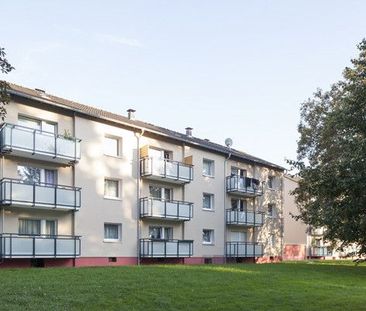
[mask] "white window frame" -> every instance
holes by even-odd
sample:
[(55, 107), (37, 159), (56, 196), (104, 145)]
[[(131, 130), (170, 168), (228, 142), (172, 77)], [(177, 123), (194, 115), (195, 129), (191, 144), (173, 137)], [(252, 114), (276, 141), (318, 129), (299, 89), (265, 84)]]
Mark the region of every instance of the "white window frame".
[[(204, 158), (203, 157), (202, 166), (202, 175), (206, 177), (215, 177), (215, 161), (210, 159)], [(208, 164), (210, 169), (208, 170), (210, 171), (209, 173), (205, 173), (204, 170), (205, 163)]]
[[(173, 201), (173, 188), (157, 185), (153, 184), (149, 184), (149, 197), (158, 199), (163, 200), (169, 201)], [(161, 196), (160, 198), (152, 196), (150, 190), (151, 190), (150, 187), (152, 187), (159, 188), (161, 192)], [(169, 200), (166, 198), (165, 193), (166, 190), (169, 190), (170, 194), (170, 198)]]
[[(121, 188), (122, 181), (119, 179), (107, 177), (105, 177), (104, 180), (104, 185), (103, 183), (104, 189), (104, 199), (117, 200), (121, 200), (121, 196), (122, 186)], [(118, 195), (117, 197), (111, 196), (106, 195), (105, 189), (105, 185), (107, 180), (117, 182), (117, 189)]]
[[(19, 179), (22, 177), (19, 173), (19, 171), (20, 167), (24, 167), (28, 168), (37, 169), (40, 171), (40, 178), (39, 182), (42, 183), (46, 184), (46, 171), (53, 171), (55, 175), (54, 174), (55, 179), (53, 185), (57, 185), (58, 183), (58, 170), (53, 168), (42, 167), (18, 163), (17, 166), (17, 175)], [(21, 180), (25, 181), (22, 179), (21, 179)]]
[[(205, 245), (214, 245), (215, 240), (215, 236), (214, 231), (213, 229), (203, 229), (202, 232), (202, 244)], [(210, 241), (204, 241), (203, 237), (204, 231), (209, 231), (210, 233)]]
[(56, 219), (47, 219), (33, 218), (29, 218), (22, 217), (18, 218), (18, 233), (23, 235), (27, 235), (27, 234), (19, 232), (19, 223), (21, 220), (28, 221), (39, 221), (40, 225), (40, 234), (36, 234), (37, 236), (48, 235), (47, 233), (46, 235), (46, 223), (47, 221), (51, 221), (55, 223), (55, 234), (57, 237), (58, 233), (58, 220)]
[(206, 211), (214, 211), (215, 209), (214, 202), (215, 202), (214, 198), (214, 194), (208, 193), (203, 193), (202, 198), (203, 199), (204, 199), (205, 196), (209, 196), (210, 200), (210, 207), (212, 208), (205, 208), (203, 202), (205, 201), (203, 200), (202, 203), (202, 209)]
[(166, 226), (154, 225), (150, 225), (148, 229), (149, 234), (149, 238), (151, 238), (150, 235), (150, 228), (158, 228), (160, 231), (160, 239), (156, 238), (153, 239), (158, 240), (169, 240), (165, 235), (166, 232), (165, 229), (170, 229), (171, 231), (171, 235), (172, 235), (171, 239), (174, 239), (174, 228), (171, 226)]
[[(22, 119), (27, 119), (38, 123), (40, 128), (38, 130), (43, 132), (52, 134), (57, 135), (58, 131), (58, 123), (53, 121), (46, 120), (40, 119), (25, 115), (19, 114), (18, 117), (18, 123), (21, 127), (22, 126), (24, 125), (19, 124), (19, 120)], [(50, 124), (54, 126), (54, 133), (42, 130), (44, 129), (45, 124)]]
[(273, 248), (275, 247), (276, 243), (276, 238), (274, 233), (272, 233), (269, 235), (268, 242), (270, 247)]
[[(122, 225), (121, 223), (117, 223), (106, 222), (103, 226), (103, 241), (105, 242), (112, 243), (116, 243), (121, 241), (122, 239)], [(107, 238), (105, 236), (105, 226), (108, 225), (117, 226), (118, 228), (118, 237), (117, 239)]]
[[(121, 137), (106, 134), (103, 138), (103, 152), (105, 156), (120, 158), (122, 154), (122, 141)], [(116, 150), (116, 154), (113, 153), (113, 154), (107, 152), (106, 147), (106, 139), (115, 140), (117, 143)]]

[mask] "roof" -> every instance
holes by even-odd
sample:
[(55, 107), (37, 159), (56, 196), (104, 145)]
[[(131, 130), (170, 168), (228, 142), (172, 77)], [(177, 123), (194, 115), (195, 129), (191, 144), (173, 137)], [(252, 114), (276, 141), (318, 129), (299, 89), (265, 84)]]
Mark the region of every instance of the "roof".
[(227, 155), (231, 152), (231, 156), (243, 161), (249, 162), (283, 171), (285, 169), (280, 166), (256, 157), (241, 151), (234, 149), (229, 149), (225, 146), (203, 139), (187, 135), (161, 127), (148, 123), (137, 120), (132, 120), (124, 116), (103, 110), (92, 106), (86, 105), (62, 98), (46, 93), (42, 90), (32, 89), (21, 86), (15, 84), (9, 83), (10, 86), (9, 93), (23, 97), (29, 97), (34, 100), (67, 109), (85, 115), (91, 116), (100, 119), (111, 121), (127, 126), (140, 129), (151, 132), (155, 134), (165, 136), (177, 141), (192, 145), (201, 147), (201, 148)]

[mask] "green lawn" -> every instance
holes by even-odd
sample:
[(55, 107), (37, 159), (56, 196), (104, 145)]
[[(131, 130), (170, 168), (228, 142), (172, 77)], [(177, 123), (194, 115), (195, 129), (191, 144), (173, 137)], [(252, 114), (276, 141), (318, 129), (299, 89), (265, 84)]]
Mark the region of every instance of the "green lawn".
[(304, 262), (300, 263), (217, 265), (194, 266), (182, 265), (174, 265), (92, 268), (6, 269), (0, 271), (0, 310), (7, 310), (318, 310), (366, 310), (366, 265), (355, 266), (349, 263), (335, 262)]

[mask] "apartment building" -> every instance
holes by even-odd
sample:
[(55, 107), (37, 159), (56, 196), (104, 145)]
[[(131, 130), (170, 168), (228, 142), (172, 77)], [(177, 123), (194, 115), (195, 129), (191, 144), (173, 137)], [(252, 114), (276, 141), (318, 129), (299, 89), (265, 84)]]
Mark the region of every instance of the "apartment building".
[(1, 188), (0, 247), (1, 267), (18, 266), (81, 266), (118, 265), (159, 262), (184, 263), (190, 264), (280, 260), (282, 254), (283, 236), (282, 167), (242, 152), (193, 136), (191, 127), (183, 134), (136, 120), (132, 108), (126, 117), (57, 97), (40, 90), (11, 85), (11, 101), (7, 108), (7, 114), (1, 129)]
[(299, 214), (297, 206), (295, 201), (295, 197), (290, 193), (298, 187), (299, 178), (285, 174), (283, 180), (283, 195), (284, 217), (284, 237), (283, 260), (302, 260), (311, 258), (316, 259), (334, 259), (343, 257), (348, 253), (355, 252), (357, 248), (349, 248), (344, 252), (340, 252), (331, 246), (329, 242), (325, 241), (324, 236), (324, 228), (314, 228), (294, 219), (291, 215), (297, 215)]

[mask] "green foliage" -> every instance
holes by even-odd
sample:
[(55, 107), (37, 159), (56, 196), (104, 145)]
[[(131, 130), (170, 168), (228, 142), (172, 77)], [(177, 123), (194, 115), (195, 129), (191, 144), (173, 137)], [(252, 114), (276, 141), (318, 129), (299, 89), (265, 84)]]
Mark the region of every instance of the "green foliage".
[(297, 161), (289, 161), (298, 171), (301, 178), (299, 186), (294, 192), (299, 208), (300, 213), (297, 218), (315, 227), (324, 227), (326, 231), (325, 238), (334, 243), (341, 243), (341, 249), (356, 242), (360, 247), (359, 255), (366, 255), (366, 41), (365, 39), (358, 45), (359, 51), (359, 57), (352, 60), (353, 68), (346, 68), (343, 73), (344, 79), (333, 85), (330, 91), (325, 92), (318, 90), (313, 97), (302, 104), (301, 111), (301, 121), (298, 127), (300, 138), (298, 142)]
[[(6, 110), (5, 106), (9, 103), (10, 99), (10, 97), (7, 91), (9, 87), (9, 85), (6, 81), (2, 80), (0, 80), (0, 117), (3, 121), (4, 119), (6, 114)], [(0, 48), (0, 67), (1, 73), (6, 74), (10, 72), (15, 68), (10, 65), (10, 64), (6, 58), (6, 54), (4, 48)]]

